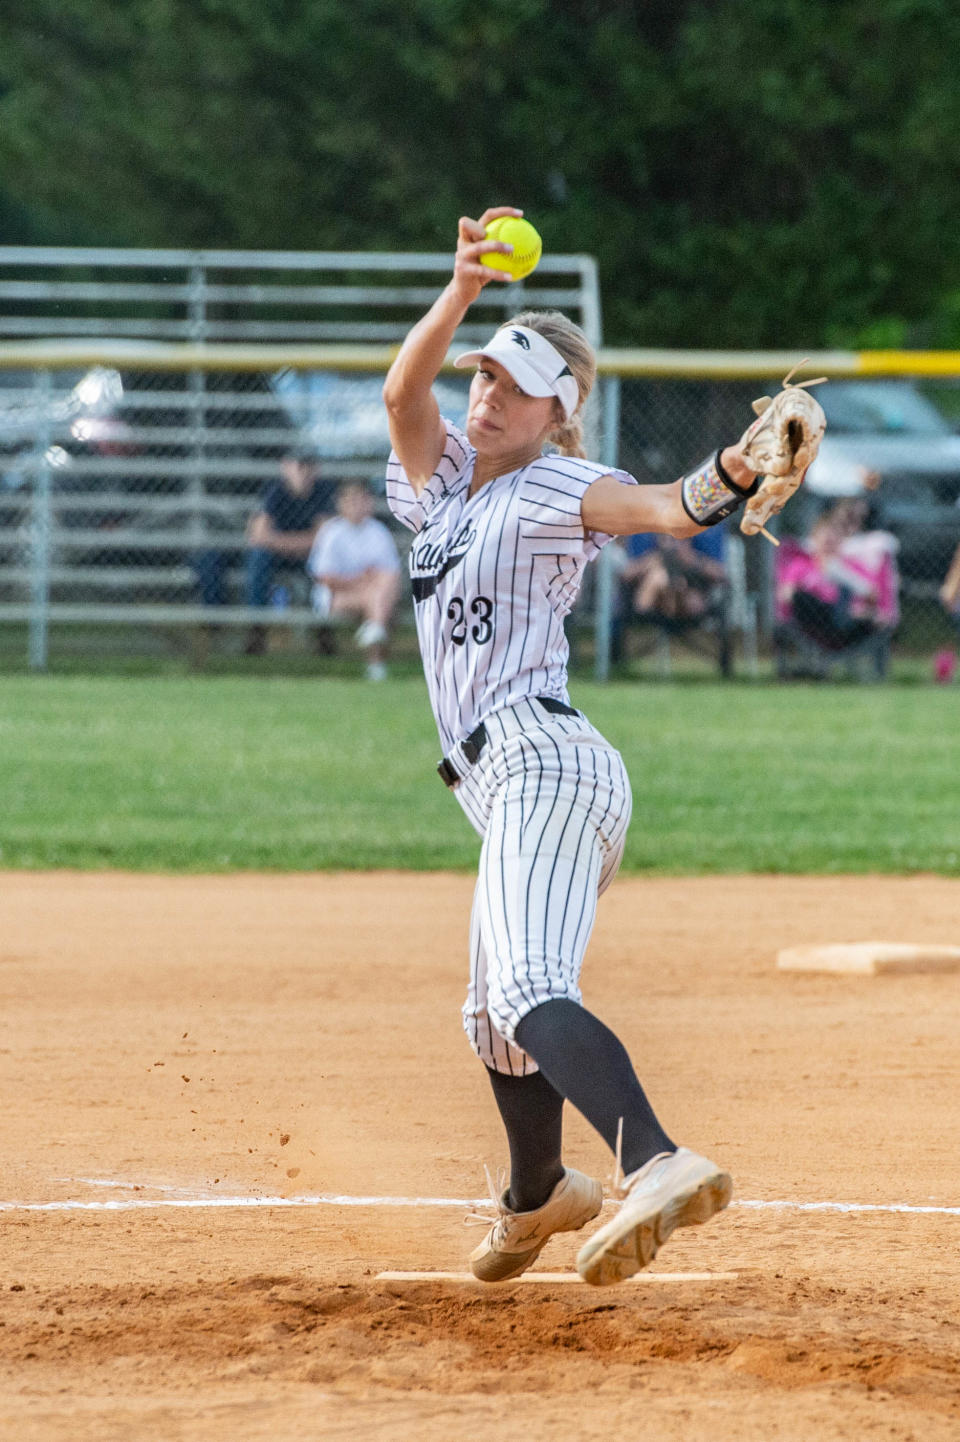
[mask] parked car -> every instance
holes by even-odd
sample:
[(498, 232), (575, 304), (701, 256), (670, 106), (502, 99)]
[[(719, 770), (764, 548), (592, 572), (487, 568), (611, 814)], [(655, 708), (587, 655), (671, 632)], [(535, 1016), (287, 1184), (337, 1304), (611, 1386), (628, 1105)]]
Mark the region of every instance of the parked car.
[(815, 390), (827, 417), (827, 432), (797, 500), (802, 502), (784, 514), (791, 530), (803, 530), (825, 503), (843, 497), (867, 496), (871, 501), (871, 525), (891, 531), (900, 541), (899, 566), (905, 581), (926, 587), (942, 580), (960, 538), (960, 438), (934, 404), (910, 380), (876, 380), (832, 381)]
[(97, 510), (92, 517), (72, 503), (76, 493), (85, 489), (75, 470), (79, 456), (101, 450), (101, 438), (110, 435), (113, 448), (118, 448), (121, 424), (114, 415), (124, 391), (119, 372), (98, 366), (81, 372), (59, 372), (50, 377), (49, 389), (40, 387), (29, 371), (0, 372), (0, 552), (17, 566), (31, 555), (34, 544), (34, 499), (41, 448), (47, 471), (55, 535), (49, 555), (54, 564), (63, 559), (62, 536), (67, 530), (115, 523), (110, 515)]
[[(272, 388), (305, 441), (314, 447), (319, 456), (329, 459), (359, 458), (384, 461), (390, 450), (387, 416), (382, 397), (383, 377), (331, 372), (297, 372), (286, 370), (272, 377)], [(469, 382), (443, 378), (434, 383), (433, 390), (443, 415), (461, 426), (465, 421)]]

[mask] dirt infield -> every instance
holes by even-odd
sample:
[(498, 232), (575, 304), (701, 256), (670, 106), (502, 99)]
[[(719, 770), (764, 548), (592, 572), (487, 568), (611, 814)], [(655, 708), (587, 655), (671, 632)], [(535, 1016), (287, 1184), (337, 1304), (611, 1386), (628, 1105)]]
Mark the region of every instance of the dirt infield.
[[(463, 1219), (504, 1152), (488, 1086), (458, 1027), (471, 879), (446, 875), (184, 877), (0, 873), (0, 978), (4, 1180), (0, 1189), (0, 1436), (19, 1442), (261, 1442), (309, 1438), (444, 1441), (495, 1434), (536, 1439), (707, 1439), (945, 1439), (960, 1435), (960, 976), (872, 977), (778, 975), (773, 958), (780, 947), (842, 940), (960, 942), (960, 882), (926, 878), (620, 880), (604, 899), (585, 974), (585, 999), (622, 1034), (670, 1131), (730, 1167), (736, 1204), (707, 1227), (678, 1234), (651, 1272), (737, 1272), (736, 1279), (647, 1282), (603, 1290), (548, 1282), (483, 1289), (478, 1283), (378, 1281), (380, 1270), (461, 1270), (478, 1234)], [(607, 1178), (611, 1161), (580, 1117), (568, 1122), (568, 1161)], [(578, 1240), (555, 1237), (536, 1265), (549, 1273), (570, 1269)]]

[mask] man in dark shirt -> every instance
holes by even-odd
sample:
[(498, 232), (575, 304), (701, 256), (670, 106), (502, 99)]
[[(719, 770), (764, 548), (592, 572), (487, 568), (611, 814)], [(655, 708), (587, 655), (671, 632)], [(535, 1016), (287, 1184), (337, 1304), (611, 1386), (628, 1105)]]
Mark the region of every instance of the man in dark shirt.
[[(330, 484), (320, 480), (316, 458), (307, 451), (297, 451), (282, 459), (280, 477), (265, 488), (259, 507), (248, 523), (245, 599), (248, 606), (267, 606), (276, 571), (280, 568), (301, 572), (319, 525), (333, 510)], [(252, 627), (245, 650), (250, 654), (258, 654), (265, 649), (266, 635), (264, 626)]]

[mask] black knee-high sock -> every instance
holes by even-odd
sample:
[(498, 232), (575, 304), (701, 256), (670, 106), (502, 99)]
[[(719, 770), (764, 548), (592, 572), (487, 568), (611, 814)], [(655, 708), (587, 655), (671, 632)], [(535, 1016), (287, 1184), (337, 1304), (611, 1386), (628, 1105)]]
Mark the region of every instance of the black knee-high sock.
[(496, 1101), (508, 1138), (511, 1171), (508, 1204), (513, 1211), (531, 1211), (543, 1205), (564, 1172), (561, 1159), (563, 1098), (540, 1072), (521, 1077), (502, 1074), (487, 1068)]
[(582, 1113), (615, 1152), (619, 1120), (623, 1119), (621, 1163), (627, 1175), (659, 1152), (675, 1150), (675, 1146), (659, 1123), (637, 1077), (624, 1046), (604, 1024), (579, 1004), (561, 998), (544, 1003), (523, 1017), (516, 1031), (517, 1042), (536, 1062), (554, 1089)]

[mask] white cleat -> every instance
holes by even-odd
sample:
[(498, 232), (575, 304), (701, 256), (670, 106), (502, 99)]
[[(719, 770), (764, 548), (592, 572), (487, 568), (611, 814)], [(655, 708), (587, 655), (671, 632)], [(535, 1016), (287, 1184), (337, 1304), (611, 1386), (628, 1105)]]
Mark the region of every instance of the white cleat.
[(498, 1200), (499, 1216), (483, 1241), (470, 1254), (470, 1268), (479, 1280), (490, 1283), (504, 1281), (521, 1275), (533, 1262), (553, 1233), (576, 1231), (599, 1214), (602, 1203), (602, 1189), (600, 1183), (572, 1169), (566, 1169), (547, 1201), (540, 1208), (525, 1212), (513, 1212), (506, 1205), (506, 1193)]
[(681, 1146), (675, 1153), (660, 1153), (623, 1181), (624, 1199), (615, 1217), (591, 1237), (578, 1254), (577, 1270), (585, 1282), (601, 1286), (623, 1281), (648, 1265), (676, 1228), (704, 1223), (729, 1204), (732, 1194), (732, 1178), (705, 1158)]

